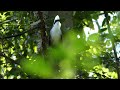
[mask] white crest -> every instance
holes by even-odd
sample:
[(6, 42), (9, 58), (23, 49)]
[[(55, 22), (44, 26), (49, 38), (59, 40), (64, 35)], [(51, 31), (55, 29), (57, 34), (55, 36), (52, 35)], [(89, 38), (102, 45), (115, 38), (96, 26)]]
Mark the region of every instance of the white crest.
[(60, 20), (59, 14), (58, 16), (57, 14), (54, 20), (55, 23), (56, 20)]

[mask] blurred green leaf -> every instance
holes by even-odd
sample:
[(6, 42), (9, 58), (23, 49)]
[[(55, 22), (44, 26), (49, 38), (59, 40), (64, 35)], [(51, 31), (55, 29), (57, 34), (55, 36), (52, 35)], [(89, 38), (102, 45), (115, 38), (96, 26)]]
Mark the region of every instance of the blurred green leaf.
[(101, 33), (107, 30), (107, 28), (103, 28), (98, 31)]
[(21, 62), (23, 70), (24, 70), (29, 73), (34, 74), (32, 75), (36, 74), (41, 77), (46, 78), (52, 78), (53, 74), (54, 74), (52, 70), (52, 67), (46, 62), (45, 61), (45, 60), (38, 55), (37, 56), (33, 56), (33, 57), (29, 59), (31, 60), (26, 59), (22, 62)]
[(102, 28), (106, 23), (106, 19), (105, 17), (102, 23)]

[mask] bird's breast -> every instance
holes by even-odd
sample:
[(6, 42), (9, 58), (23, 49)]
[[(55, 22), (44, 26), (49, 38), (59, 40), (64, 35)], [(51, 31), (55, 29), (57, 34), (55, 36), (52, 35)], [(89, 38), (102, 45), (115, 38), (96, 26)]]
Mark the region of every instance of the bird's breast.
[(56, 22), (50, 32), (51, 39), (52, 43), (56, 44), (57, 42), (58, 44), (61, 38), (62, 33), (60, 27), (61, 27), (61, 23), (60, 22)]

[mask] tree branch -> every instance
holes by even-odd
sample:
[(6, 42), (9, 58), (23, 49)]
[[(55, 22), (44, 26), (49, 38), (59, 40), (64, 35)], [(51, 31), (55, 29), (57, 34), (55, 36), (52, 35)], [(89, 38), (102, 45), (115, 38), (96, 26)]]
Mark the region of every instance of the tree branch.
[(0, 39), (5, 39), (15, 37), (20, 36), (28, 32), (31, 33), (29, 31), (36, 29), (40, 27), (38, 24), (40, 23), (40, 20), (39, 20), (35, 22), (31, 24), (31, 25), (30, 29), (18, 34), (9, 36), (4, 37), (0, 37)]
[(0, 25), (6, 23), (17, 20), (17, 18), (12, 18), (14, 19), (3, 21), (4, 22), (0, 22)]
[(41, 19), (40, 25), (41, 29), (41, 33), (42, 43), (42, 49), (43, 51), (42, 52), (44, 53), (46, 49), (47, 45), (47, 37), (46, 32), (45, 23), (43, 15), (43, 12), (39, 11), (38, 10), (38, 14), (40, 21)]

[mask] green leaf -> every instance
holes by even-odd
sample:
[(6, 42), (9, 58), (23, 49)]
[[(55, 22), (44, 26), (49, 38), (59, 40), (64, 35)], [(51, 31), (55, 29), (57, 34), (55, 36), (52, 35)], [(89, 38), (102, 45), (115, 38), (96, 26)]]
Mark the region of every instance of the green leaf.
[(91, 22), (90, 21), (89, 26), (93, 31), (94, 29), (94, 27), (93, 22)]
[(105, 18), (102, 23), (102, 28), (104, 26), (106, 22), (106, 18)]
[(110, 16), (109, 15), (107, 19), (108, 19), (109, 22), (110, 20)]
[(107, 28), (103, 28), (98, 31), (101, 33), (107, 30)]

